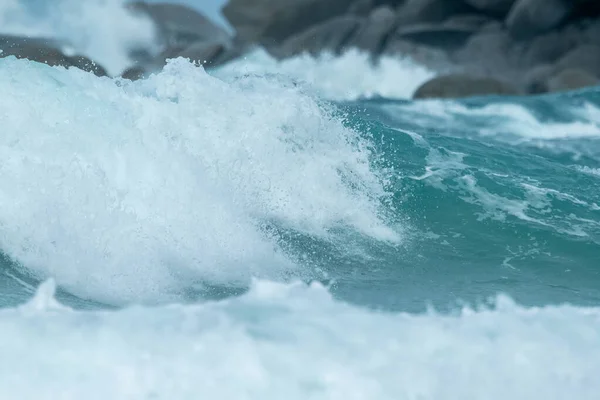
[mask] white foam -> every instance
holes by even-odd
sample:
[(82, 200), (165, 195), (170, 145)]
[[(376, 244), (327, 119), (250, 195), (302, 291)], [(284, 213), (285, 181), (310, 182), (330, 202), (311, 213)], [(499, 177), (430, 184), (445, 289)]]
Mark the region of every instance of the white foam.
[(565, 306), (525, 309), (502, 297), (497, 300), (497, 310), (467, 310), (452, 316), (443, 316), (433, 312), (421, 315), (385, 314), (357, 308), (334, 301), (322, 286), (278, 285), (258, 281), (249, 293), (243, 297), (197, 306), (177, 306), (161, 308), (134, 308), (113, 312), (88, 312), (18, 309), (0, 311), (0, 398), (115, 399), (325, 399), (388, 400), (407, 399), (436, 400), (532, 400), (595, 400), (600, 390), (597, 374), (600, 367), (600, 310)]
[(379, 197), (386, 195), (379, 178), (370, 168), (370, 152), (361, 138), (295, 86), (262, 78), (244, 79), (226, 84), (183, 60), (173, 61), (162, 73), (144, 81), (120, 83), (79, 71), (51, 67), (22, 60), (0, 59), (0, 101), (2, 134), (0, 138), (0, 248), (39, 277), (54, 277), (58, 284), (79, 296), (108, 302), (169, 300), (195, 282), (245, 286), (252, 275), (277, 279), (294, 267), (278, 250), (276, 238), (270, 238), (261, 227), (268, 222), (329, 240), (329, 229), (342, 226), (380, 240), (399, 241), (399, 235), (387, 227), (379, 216)]
[(479, 134), (486, 136), (520, 136), (521, 141), (592, 138), (600, 138), (600, 109), (589, 103), (579, 106), (566, 106), (563, 111), (576, 119), (570, 122), (563, 122), (541, 121), (527, 108), (518, 104), (495, 103), (479, 107), (469, 107), (456, 101), (434, 100), (427, 100), (414, 102), (406, 105), (387, 106), (387, 110), (392, 114), (404, 110), (415, 113), (415, 118), (430, 124), (436, 119), (445, 120), (449, 119), (458, 124), (464, 120), (471, 128), (475, 128)]
[(279, 61), (270, 56), (263, 50), (258, 50), (238, 60), (232, 62), (210, 73), (226, 79), (246, 74), (280, 74), (310, 85), (318, 95), (334, 100), (353, 100), (358, 98), (379, 96), (400, 99), (409, 98), (419, 85), (434, 76), (433, 72), (415, 63), (408, 58), (396, 57), (382, 57), (378, 65), (373, 65), (368, 54), (352, 49), (338, 57), (326, 52), (316, 58), (306, 54)]
[(0, 34), (8, 34), (35, 37), (43, 37), (65, 41), (78, 53), (85, 55), (98, 62), (112, 75), (117, 75), (132, 64), (128, 51), (138, 45), (151, 50), (156, 50), (154, 25), (150, 20), (132, 14), (123, 7), (125, 0), (57, 0), (49, 4), (40, 4), (35, 8), (24, 0), (3, 0), (0, 4)]

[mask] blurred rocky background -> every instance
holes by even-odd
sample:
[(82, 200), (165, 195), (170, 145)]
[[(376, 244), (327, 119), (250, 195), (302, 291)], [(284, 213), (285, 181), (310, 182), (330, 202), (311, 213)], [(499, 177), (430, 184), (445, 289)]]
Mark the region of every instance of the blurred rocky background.
[[(461, 97), (486, 94), (521, 95), (562, 91), (597, 85), (600, 77), (600, 1), (596, 0), (230, 0), (223, 6), (222, 14), (232, 28), (233, 32), (203, 15), (192, 7), (183, 4), (132, 2), (126, 4), (127, 9), (134, 17), (151, 20), (156, 32), (156, 47), (132, 46), (129, 50), (131, 65), (120, 73), (126, 79), (139, 79), (162, 68), (169, 58), (186, 57), (211, 69), (240, 57), (259, 46), (278, 59), (290, 58), (305, 52), (315, 55), (325, 51), (337, 53), (356, 48), (368, 53), (375, 65), (382, 56), (397, 56), (408, 57), (437, 71), (438, 76), (420, 87), (413, 96), (417, 98), (446, 97)], [(0, 57), (15, 56), (49, 64), (80, 68), (102, 76), (108, 73), (99, 63), (73, 51), (67, 51), (55, 38), (27, 37), (0, 34)]]

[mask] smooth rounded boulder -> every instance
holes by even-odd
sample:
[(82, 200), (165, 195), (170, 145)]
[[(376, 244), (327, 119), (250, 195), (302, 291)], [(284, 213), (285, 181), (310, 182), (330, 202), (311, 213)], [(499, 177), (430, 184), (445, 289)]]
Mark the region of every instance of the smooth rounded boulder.
[(518, 89), (507, 83), (490, 77), (478, 77), (465, 74), (451, 74), (433, 78), (419, 87), (413, 95), (413, 99), (457, 98), (474, 97), (496, 95), (519, 95)]
[(553, 92), (570, 91), (598, 85), (599, 83), (599, 79), (590, 73), (580, 68), (570, 68), (563, 70), (550, 78), (547, 83), (547, 92)]
[(155, 24), (163, 42), (170, 46), (179, 45), (189, 45), (196, 42), (203, 41), (229, 43), (231, 38), (227, 31), (197, 11), (187, 6), (179, 4), (163, 3), (149, 3), (138, 1), (128, 4), (129, 8), (135, 12), (147, 15)]
[(466, 3), (470, 5), (479, 10), (492, 15), (505, 16), (509, 11), (515, 2), (515, 0), (465, 0)]
[(335, 18), (322, 24), (317, 25), (284, 41), (281, 45), (268, 48), (272, 55), (280, 59), (289, 57), (306, 52), (317, 55), (324, 51), (328, 51), (338, 53), (343, 50), (348, 42), (355, 32), (357, 32), (363, 23), (363, 19), (350, 15)]
[(518, 0), (513, 6), (506, 20), (506, 26), (513, 37), (517, 39), (527, 39), (548, 31), (557, 27), (570, 15), (575, 6), (575, 2), (568, 0)]
[(273, 42), (280, 42), (299, 32), (305, 31), (308, 27), (313, 26), (345, 13), (350, 5), (349, 0), (231, 0), (222, 9), (223, 15), (236, 30), (239, 38), (246, 42), (258, 42), (264, 44), (273, 44)]
[(0, 35), (0, 58), (13, 56), (19, 59), (27, 59), (31, 61), (42, 63), (52, 66), (61, 66), (66, 68), (75, 67), (98, 76), (107, 76), (106, 70), (94, 61), (84, 56), (80, 55), (67, 56), (61, 49), (64, 46), (60, 42), (52, 39), (40, 38), (33, 38), (5, 35)]
[(578, 68), (583, 69), (599, 77), (600, 77), (600, 46), (593, 44), (584, 44), (575, 48), (568, 52), (556, 62), (556, 68), (560, 70), (571, 68)]

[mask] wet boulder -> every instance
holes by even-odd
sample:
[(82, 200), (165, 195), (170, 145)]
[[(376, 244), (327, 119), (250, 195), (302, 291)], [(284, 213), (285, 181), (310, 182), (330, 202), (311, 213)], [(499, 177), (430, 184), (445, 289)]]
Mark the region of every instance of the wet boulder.
[(107, 74), (103, 67), (86, 57), (79, 55), (68, 56), (61, 50), (64, 46), (59, 42), (55, 40), (43, 38), (31, 38), (5, 35), (0, 36), (0, 57), (4, 57), (13, 56), (19, 59), (25, 59), (53, 66), (61, 66), (66, 68), (75, 67), (94, 74), (98, 76), (106, 76)]
[(285, 58), (306, 52), (316, 55), (324, 51), (328, 51), (338, 53), (344, 49), (349, 41), (362, 25), (364, 21), (360, 18), (349, 15), (334, 18), (324, 23), (314, 26), (303, 32), (293, 36), (280, 45), (270, 49), (271, 53), (278, 58)]
[(478, 10), (483, 12), (487, 14), (501, 16), (506, 16), (511, 8), (515, 2), (515, 0), (465, 0), (466, 3), (472, 6)]
[(378, 55), (382, 52), (386, 39), (392, 32), (395, 27), (396, 17), (394, 10), (388, 6), (381, 6), (372, 11), (366, 21), (354, 35), (348, 44), (349, 47), (355, 47), (360, 49), (369, 51), (372, 55)]
[(346, 0), (230, 0), (222, 9), (223, 15), (236, 30), (240, 39), (246, 42), (268, 44), (278, 43), (289, 38), (293, 35), (301, 32), (305, 32), (308, 27), (321, 24), (330, 19), (343, 14), (347, 11), (351, 2)]
[(402, 26), (397, 31), (395, 35), (403, 39), (435, 47), (447, 49), (455, 49), (463, 46), (472, 35), (480, 30), (481, 26), (488, 22), (487, 18), (474, 15), (458, 15), (448, 19), (441, 23), (424, 23)]
[(397, 10), (398, 20), (398, 25), (401, 26), (408, 24), (427, 23), (435, 23), (442, 22), (455, 15), (468, 13), (472, 11), (472, 7), (469, 6), (461, 0), (408, 0)]
[(568, 52), (556, 62), (556, 67), (558, 70), (562, 70), (570, 68), (579, 68), (587, 71), (600, 78), (600, 46), (593, 44), (584, 44), (575, 48)]
[(140, 14), (144, 14), (154, 21), (163, 43), (169, 46), (186, 45), (201, 41), (229, 43), (231, 38), (227, 31), (197, 11), (187, 6), (179, 4), (163, 3), (147, 3), (140, 1), (129, 4), (129, 8), (135, 12)]
[(551, 30), (561, 25), (572, 12), (575, 6), (574, 2), (570, 0), (518, 0), (513, 6), (506, 20), (506, 26), (513, 37), (517, 39), (526, 39)]
[(559, 72), (550, 78), (547, 82), (547, 92), (552, 92), (569, 91), (597, 85), (599, 84), (598, 78), (585, 70), (578, 68), (568, 68)]
[(500, 95), (516, 95), (520, 92), (514, 87), (507, 83), (491, 77), (478, 77), (466, 74), (450, 74), (448, 75), (436, 77), (425, 83), (418, 88), (413, 95), (413, 99), (446, 98), (461, 98), (477, 96)]
[(522, 61), (522, 66), (527, 67), (548, 63), (553, 63), (556, 61), (570, 50), (577, 44), (577, 38), (570, 35), (566, 32), (557, 31), (553, 31), (534, 38), (531, 42), (527, 43), (524, 55)]

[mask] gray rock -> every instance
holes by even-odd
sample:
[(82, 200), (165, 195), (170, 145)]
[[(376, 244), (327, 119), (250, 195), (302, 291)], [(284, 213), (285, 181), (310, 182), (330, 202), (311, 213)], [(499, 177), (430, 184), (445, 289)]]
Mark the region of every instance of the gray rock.
[(500, 95), (516, 95), (520, 93), (516, 88), (509, 84), (493, 78), (487, 77), (476, 77), (465, 74), (452, 74), (434, 78), (419, 87), (413, 95), (413, 99), (442, 98), (460, 98), (477, 96)]
[(506, 24), (512, 36), (518, 39), (526, 39), (548, 31), (557, 27), (570, 15), (573, 10), (574, 4), (572, 0), (518, 0), (512, 8), (506, 20)]
[(472, 11), (471, 7), (467, 5), (461, 0), (407, 0), (405, 4), (398, 9), (398, 26), (409, 24), (413, 24), (429, 22), (431, 23), (442, 22), (454, 15), (468, 13)]
[(441, 23), (423, 23), (399, 27), (395, 34), (400, 38), (427, 45), (447, 49), (455, 49), (463, 46), (470, 36), (479, 31), (480, 27), (488, 21), (488, 19), (470, 15), (457, 15)]
[(257, 42), (269, 45), (280, 42), (300, 32), (304, 31), (312, 25), (316, 25), (334, 17), (341, 15), (347, 11), (351, 2), (347, 0), (231, 0), (222, 8), (222, 13), (236, 30), (238, 35), (243, 41), (253, 43)]
[(599, 81), (597, 77), (584, 70), (577, 68), (569, 68), (561, 71), (549, 79), (547, 83), (547, 91), (550, 92), (569, 91), (598, 85)]
[(465, 2), (469, 4), (475, 8), (479, 10), (489, 14), (501, 16), (505, 16), (509, 11), (515, 2), (515, 0), (465, 0)]
[(197, 42), (188, 47), (178, 54), (178, 57), (186, 58), (193, 62), (205, 65), (212, 65), (215, 60), (224, 52), (225, 48), (222, 43), (216, 42)]
[(72, 66), (80, 69), (94, 74), (100, 77), (108, 75), (106, 70), (102, 66), (98, 64), (94, 61), (84, 56), (76, 55), (77, 56), (67, 57)]
[(155, 23), (164, 43), (170, 46), (179, 45), (188, 45), (200, 41), (204, 41), (228, 43), (232, 39), (225, 29), (219, 26), (197, 11), (189, 7), (180, 4), (160, 3), (155, 3), (151, 4), (140, 1), (129, 4), (130, 9), (138, 13), (144, 14), (151, 18)]
[(471, 36), (462, 48), (451, 54), (451, 59), (458, 64), (475, 68), (480, 75), (504, 76), (514, 79), (515, 69), (519, 58), (514, 53), (513, 42), (507, 32), (501, 30), (499, 31), (482, 31)]
[(433, 47), (425, 46), (394, 37), (387, 42), (383, 55), (384, 54), (388, 56), (403, 57), (408, 57), (418, 64), (425, 66), (436, 71), (452, 71), (453, 65), (448, 57), (447, 52)]
[(387, 6), (381, 6), (372, 11), (366, 21), (348, 43), (349, 47), (353, 46), (363, 50), (368, 50), (374, 55), (379, 55), (382, 51), (387, 37), (391, 34), (395, 27), (396, 17), (394, 10)]
[(347, 15), (331, 19), (324, 23), (314, 26), (303, 32), (294, 36), (283, 42), (280, 46), (270, 49), (271, 53), (277, 58), (287, 58), (305, 52), (316, 55), (325, 50), (337, 53), (341, 52), (352, 37), (360, 28), (363, 24), (363, 20), (354, 16)]
[(95, 74), (98, 76), (107, 76), (106, 71), (98, 64), (86, 57), (80, 55), (68, 56), (61, 50), (62, 44), (56, 40), (41, 38), (30, 38), (5, 35), (0, 36), (0, 58), (4, 57), (13, 56), (19, 59), (25, 59), (53, 66), (61, 66), (66, 68), (75, 67)]
[(348, 13), (361, 17), (369, 14), (375, 7), (375, 0), (356, 0), (348, 7)]
[(541, 64), (549, 63), (553, 63), (575, 46), (577, 42), (576, 38), (563, 32), (554, 31), (539, 36), (533, 39), (526, 47), (525, 53), (521, 65), (526, 68)]
[(526, 93), (531, 94), (539, 94), (548, 92), (547, 81), (551, 78), (555, 71), (555, 67), (550, 64), (544, 64), (535, 67), (528, 71), (527, 71), (523, 80)]
[(147, 74), (147, 72), (145, 68), (141, 66), (132, 66), (124, 71), (121, 75), (122, 78), (134, 81), (137, 80), (144, 79)]
[(563, 70), (571, 68), (579, 68), (587, 71), (600, 78), (600, 46), (591, 44), (583, 44), (565, 54), (561, 59), (557, 61), (556, 66), (557, 70)]

